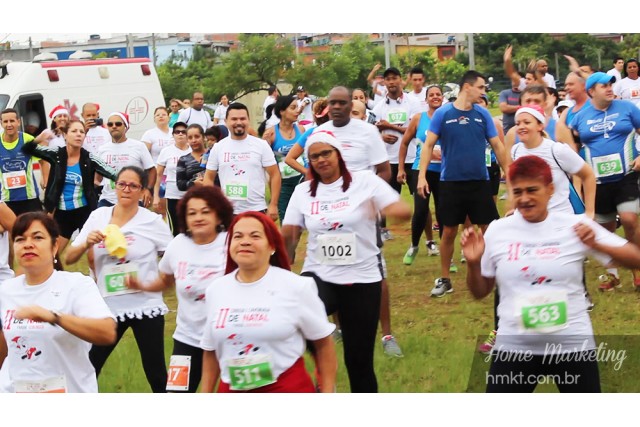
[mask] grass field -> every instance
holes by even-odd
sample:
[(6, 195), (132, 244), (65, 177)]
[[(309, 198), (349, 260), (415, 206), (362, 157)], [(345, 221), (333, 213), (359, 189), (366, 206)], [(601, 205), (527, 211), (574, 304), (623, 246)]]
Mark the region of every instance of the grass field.
[[(402, 258), (410, 242), (410, 223), (390, 224), (394, 239), (385, 243), (384, 252), (388, 264), (393, 331), (404, 353), (404, 358), (389, 358), (383, 354), (380, 339), (376, 345), (375, 363), (380, 392), (404, 393), (484, 391), (484, 385), (478, 382), (487, 365), (476, 349), (478, 342), (484, 340), (493, 326), (493, 296), (478, 301), (474, 300), (465, 285), (465, 265), (459, 263), (460, 251), (457, 247), (454, 257), (460, 271), (452, 276), (454, 292), (442, 298), (430, 298), (429, 293), (439, 272), (439, 257), (427, 257), (423, 239), (417, 258), (412, 266), (402, 265)], [(637, 380), (640, 369), (640, 343), (637, 313), (640, 294), (634, 291), (629, 270), (621, 270), (623, 288), (612, 292), (602, 293), (597, 290), (597, 278), (603, 271), (594, 260), (587, 264), (587, 282), (596, 306), (591, 315), (598, 342), (607, 342), (610, 348), (624, 348), (628, 357), (617, 371), (613, 362), (600, 364), (602, 388), (607, 392), (635, 392), (640, 389)], [(150, 392), (142, 368), (132, 334), (128, 332), (103, 368), (99, 383), (101, 392)], [(172, 349), (172, 334), (174, 330), (176, 301), (174, 292), (165, 292), (165, 301), (172, 310), (166, 317), (165, 350), (168, 359)], [(349, 388), (342, 357), (342, 345), (338, 344), (339, 369), (337, 392), (348, 392)], [(305, 248), (303, 240), (299, 247), (294, 271), (299, 272)], [(556, 391), (555, 385), (538, 386), (537, 391)], [(86, 272), (86, 264), (81, 263), (68, 269)], [(404, 187), (403, 198), (411, 204), (411, 199)]]

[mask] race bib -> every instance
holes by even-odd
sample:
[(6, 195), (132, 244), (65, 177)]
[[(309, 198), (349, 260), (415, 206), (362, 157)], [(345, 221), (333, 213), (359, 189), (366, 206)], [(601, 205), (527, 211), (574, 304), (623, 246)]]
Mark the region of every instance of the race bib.
[(191, 365), (191, 356), (173, 355), (170, 358), (170, 365), (168, 369), (168, 373), (166, 391), (188, 391), (189, 387), (189, 376)]
[(634, 88), (630, 90), (630, 98), (634, 99), (639, 98), (640, 98), (640, 88)]
[(402, 110), (392, 110), (387, 113), (387, 120), (390, 124), (397, 125), (402, 125), (407, 122), (408, 113), (406, 111)]
[(601, 178), (624, 173), (621, 157), (619, 153), (609, 155), (594, 157), (592, 158), (593, 168), (595, 172), (596, 178)]
[(319, 235), (317, 239), (318, 245), (316, 255), (321, 264), (330, 265), (351, 265), (356, 263), (356, 238), (355, 233), (341, 233), (337, 234), (327, 234)]
[(20, 170), (21, 171), (7, 172), (3, 172), (3, 182), (5, 187), (10, 190), (26, 187), (27, 183), (26, 171)]
[[(278, 163), (282, 178), (288, 178), (301, 175), (301, 173), (294, 169), (283, 161), (281, 161)], [(304, 162), (302, 158), (303, 157), (299, 157), (296, 159), (298, 163), (304, 166)]]
[(487, 148), (486, 147), (485, 154), (485, 163), (487, 167), (491, 167), (492, 162), (491, 161), (491, 149)]
[(137, 263), (130, 262), (124, 264), (108, 265), (103, 267), (104, 275), (104, 280), (101, 288), (101, 292), (104, 297), (140, 292), (141, 291), (130, 289), (126, 286), (126, 277), (129, 276), (136, 278), (139, 268)]
[(67, 389), (65, 376), (60, 376), (39, 381), (15, 381), (13, 382), (15, 393), (66, 393), (66, 389)]
[(232, 200), (246, 200), (248, 196), (248, 184), (239, 182), (230, 182), (225, 185), (225, 193), (228, 198)]
[(549, 292), (541, 295), (519, 298), (516, 301), (516, 314), (520, 319), (520, 324), (522, 331), (532, 333), (549, 333), (561, 330), (568, 326), (568, 317), (567, 313), (568, 299), (566, 292)]
[(258, 355), (254, 356), (248, 356), (229, 360), (228, 365), (231, 390), (242, 391), (250, 390), (272, 384), (276, 381), (272, 371), (272, 363), (269, 355)]

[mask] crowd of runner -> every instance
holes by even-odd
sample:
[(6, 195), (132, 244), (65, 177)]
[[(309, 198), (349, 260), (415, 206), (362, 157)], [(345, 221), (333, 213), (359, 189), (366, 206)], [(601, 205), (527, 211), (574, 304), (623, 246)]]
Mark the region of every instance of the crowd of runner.
[[(640, 290), (639, 161), (636, 137), (640, 132), (640, 84), (637, 61), (616, 59), (612, 71), (592, 72), (567, 55), (571, 68), (560, 91), (544, 60), (532, 61), (524, 76), (513, 67), (511, 46), (504, 51), (505, 71), (513, 85), (499, 94), (500, 118), (490, 116), (485, 76), (471, 69), (462, 76), (456, 98), (446, 98), (418, 66), (405, 75), (396, 68), (372, 67), (367, 90), (334, 86), (323, 99), (310, 96), (302, 85), (292, 95), (280, 95), (277, 87), (269, 88), (259, 129), (252, 129), (248, 107), (223, 95), (213, 118), (204, 110), (204, 94), (196, 91), (189, 103), (175, 100), (154, 110), (155, 127), (146, 131), (140, 141), (127, 136), (130, 121), (124, 112), (108, 112), (99, 126), (99, 104), (85, 103), (78, 121), (61, 105), (51, 110), (52, 128), (32, 136), (22, 124), (21, 112), (10, 108), (1, 111), (2, 141), (0, 148), (0, 392), (98, 392), (97, 376), (127, 329), (132, 330), (152, 392), (335, 392), (337, 363), (334, 343), (342, 341), (351, 392), (378, 392), (374, 355), (380, 323), (382, 350), (390, 357), (404, 357), (399, 341), (392, 332), (389, 276), (383, 250), (384, 242), (395, 238), (387, 227), (387, 218), (406, 223), (411, 232), (402, 264), (415, 264), (424, 233), (426, 256), (440, 256), (440, 270), (430, 296), (454, 298), (455, 242), (460, 233), (461, 261), (467, 263), (466, 284), (476, 299), (493, 294), (495, 327), (478, 350), (493, 355), (488, 378), (519, 372), (531, 375), (571, 374), (581, 379), (560, 391), (601, 391), (590, 312), (593, 308), (584, 274), (584, 259), (591, 254), (605, 266), (597, 288), (611, 292), (625, 282), (617, 267), (630, 268), (633, 286)], [(169, 365), (164, 356), (165, 303), (161, 292), (174, 286), (177, 297), (177, 319)], [(557, 364), (544, 363), (547, 344), (560, 344), (577, 358)], [(532, 391), (537, 384), (487, 382), (487, 392)], [(304, 230), (307, 234), (300, 276), (291, 271)], [(87, 258), (89, 274), (65, 272), (63, 267)], [(508, 183), (503, 218), (499, 216), (498, 203), (501, 178)], [(306, 351), (316, 364), (314, 374), (307, 373), (304, 361)], [(413, 209), (399, 197), (405, 184), (412, 197)], [(535, 357), (525, 362), (509, 356), (527, 350)], [(42, 181), (35, 180), (35, 164), (41, 164)], [(621, 225), (624, 239), (614, 232)]]

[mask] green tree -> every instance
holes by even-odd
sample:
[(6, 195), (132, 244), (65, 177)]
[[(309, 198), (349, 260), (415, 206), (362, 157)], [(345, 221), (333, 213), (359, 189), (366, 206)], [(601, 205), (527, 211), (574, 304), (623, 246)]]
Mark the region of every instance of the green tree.
[(438, 82), (442, 83), (453, 82), (457, 83), (461, 78), (463, 74), (467, 71), (467, 67), (460, 63), (454, 60), (447, 60), (449, 61), (440, 62), (435, 66)]

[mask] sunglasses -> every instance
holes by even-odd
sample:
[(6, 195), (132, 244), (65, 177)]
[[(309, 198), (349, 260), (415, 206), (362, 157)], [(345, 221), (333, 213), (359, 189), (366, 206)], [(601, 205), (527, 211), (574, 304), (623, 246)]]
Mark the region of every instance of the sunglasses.
[(141, 189), (142, 185), (134, 183), (127, 183), (123, 181), (119, 181), (115, 183), (116, 188), (119, 190), (123, 190), (128, 187), (131, 191), (136, 191)]
[(122, 122), (108, 122), (107, 125), (109, 127), (120, 127), (124, 125), (124, 123)]
[(313, 162), (317, 162), (321, 157), (324, 159), (328, 159), (332, 154), (335, 150), (331, 149), (326, 149), (328, 150), (324, 150), (317, 153), (311, 154), (308, 157), (309, 161)]
[(185, 130), (175, 130), (174, 129), (173, 134), (186, 135), (187, 133), (187, 131)]

